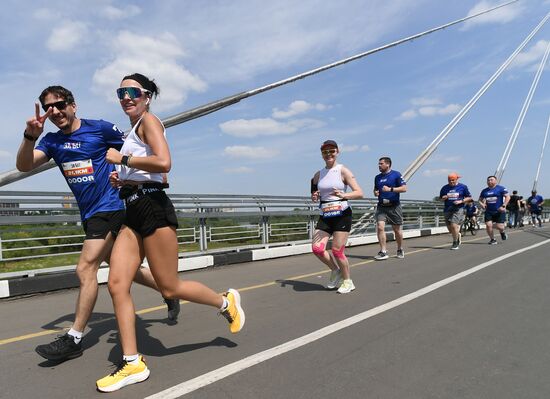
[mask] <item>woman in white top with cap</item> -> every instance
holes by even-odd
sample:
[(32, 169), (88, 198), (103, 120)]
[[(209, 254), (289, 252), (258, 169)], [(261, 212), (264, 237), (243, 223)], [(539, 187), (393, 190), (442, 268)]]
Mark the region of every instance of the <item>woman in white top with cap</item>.
[[(331, 274), (326, 288), (331, 289), (338, 288), (337, 292), (343, 294), (353, 291), (355, 287), (351, 279), (348, 260), (344, 253), (352, 222), (352, 211), (347, 200), (363, 198), (363, 193), (352, 172), (343, 165), (336, 163), (339, 152), (337, 143), (333, 140), (326, 140), (321, 147), (321, 153), (326, 166), (316, 173), (311, 181), (311, 189), (312, 201), (320, 201), (320, 215), (312, 241), (312, 251), (319, 259), (331, 269)], [(328, 241), (332, 235), (332, 258), (326, 249)], [(348, 185), (352, 192), (346, 192)]]

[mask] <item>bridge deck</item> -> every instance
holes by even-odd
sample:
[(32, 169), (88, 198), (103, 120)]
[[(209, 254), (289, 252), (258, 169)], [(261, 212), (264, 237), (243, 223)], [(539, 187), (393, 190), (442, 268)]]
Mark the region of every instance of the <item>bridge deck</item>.
[[(139, 345), (151, 369), (150, 380), (112, 394), (117, 398), (168, 397), (164, 390), (176, 386), (174, 397), (181, 395), (188, 386), (180, 384), (195, 378), (204, 387), (187, 394), (191, 398), (320, 398), (342, 396), (349, 398), (481, 398), (550, 397), (550, 383), (547, 374), (550, 357), (548, 304), (550, 300), (548, 261), (550, 234), (546, 228), (511, 232), (509, 241), (488, 247), (485, 233), (466, 237), (459, 251), (449, 251), (449, 235), (405, 240), (406, 259), (372, 260), (379, 247), (371, 245), (351, 248), (348, 253), (357, 290), (348, 295), (340, 295), (323, 289), (328, 274), (312, 254), (185, 273), (183, 277), (201, 281), (221, 292), (229, 287), (240, 288), (247, 317), (246, 326), (240, 334), (231, 335), (223, 318), (217, 316), (215, 310), (195, 304), (183, 304), (178, 324), (168, 326), (160, 295), (139, 285), (134, 287)], [(0, 385), (2, 398), (67, 397), (92, 398), (100, 395), (95, 389), (95, 380), (105, 375), (120, 355), (110, 297), (102, 286), (92, 322), (85, 338), (85, 351), (82, 357), (60, 364), (43, 361), (34, 351), (34, 346), (53, 340), (55, 333), (38, 334), (52, 328), (70, 326), (77, 289), (0, 302)], [(428, 292), (418, 290), (485, 263), (487, 267)], [(209, 384), (203, 374), (222, 368), (231, 374)], [(275, 347), (294, 340), (294, 346), (287, 351)], [(328, 326), (322, 338), (307, 335)], [(391, 302), (412, 293), (416, 295), (401, 302)], [(339, 321), (356, 316), (346, 327)], [(262, 361), (257, 354), (263, 351), (269, 359)], [(390, 252), (395, 253), (395, 243), (390, 243)], [(376, 307), (377, 314), (364, 313)]]

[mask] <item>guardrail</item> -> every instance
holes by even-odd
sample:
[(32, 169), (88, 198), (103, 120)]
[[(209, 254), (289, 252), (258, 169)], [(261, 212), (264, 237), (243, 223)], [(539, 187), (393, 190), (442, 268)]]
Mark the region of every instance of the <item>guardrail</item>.
[[(291, 196), (184, 194), (168, 194), (175, 205), (180, 227), (177, 231), (180, 253), (209, 253), (224, 250), (238, 250), (244, 248), (281, 245), (311, 240), (318, 214), (318, 205), (312, 202), (309, 197)], [(83, 236), (77, 204), (70, 192), (0, 191), (0, 265), (32, 260), (38, 264), (47, 263), (51, 266), (59, 266), (72, 262), (70, 256), (76, 259), (82, 246)], [(441, 204), (430, 201), (403, 200), (404, 229), (412, 229), (440, 226)], [(376, 198), (351, 201), (354, 212), (354, 221), (359, 220), (362, 215), (371, 212), (376, 203)], [(375, 222), (367, 219), (353, 235), (358, 236), (375, 233)]]

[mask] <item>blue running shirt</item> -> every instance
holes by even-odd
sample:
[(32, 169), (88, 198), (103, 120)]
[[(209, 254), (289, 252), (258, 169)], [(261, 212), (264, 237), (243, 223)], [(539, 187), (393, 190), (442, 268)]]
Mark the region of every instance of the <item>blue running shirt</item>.
[(455, 211), (460, 208), (464, 207), (464, 202), (455, 206), (454, 201), (463, 201), (467, 197), (472, 197), (467, 186), (461, 183), (457, 183), (456, 187), (449, 184), (442, 187), (440, 191), (440, 198), (446, 194), (448, 198), (444, 201), (444, 212)]
[(527, 199), (527, 203), (528, 203), (532, 212), (538, 212), (541, 210), (540, 205), (544, 202), (543, 197), (539, 195), (534, 195), (536, 196), (531, 196)]
[(508, 191), (504, 186), (497, 185), (493, 188), (486, 187), (480, 194), (480, 198), (485, 198), (486, 202), (486, 212), (492, 213), (496, 213), (501, 206), (503, 206), (505, 196), (508, 195)]
[(402, 176), (400, 172), (392, 170), (385, 174), (381, 173), (375, 176), (374, 183), (374, 188), (379, 191), (378, 202), (381, 205), (398, 205), (400, 202), (400, 194), (396, 192), (383, 192), (382, 189), (383, 185), (390, 187), (399, 187), (405, 185), (406, 183)]
[(81, 125), (79, 129), (70, 134), (65, 134), (61, 131), (48, 133), (41, 140), (35, 149), (42, 151), (49, 159), (53, 158), (67, 182), (77, 201), (81, 215), (82, 221), (86, 220), (98, 212), (114, 211), (124, 209), (124, 205), (118, 196), (118, 190), (112, 187), (109, 182), (109, 173), (115, 170), (114, 165), (106, 163), (106, 153), (109, 147), (120, 149), (123, 143), (123, 133), (114, 124), (101, 120), (80, 119)]
[(474, 203), (470, 203), (465, 205), (465, 211), (467, 216), (472, 216), (476, 213), (477, 209), (477, 207)]

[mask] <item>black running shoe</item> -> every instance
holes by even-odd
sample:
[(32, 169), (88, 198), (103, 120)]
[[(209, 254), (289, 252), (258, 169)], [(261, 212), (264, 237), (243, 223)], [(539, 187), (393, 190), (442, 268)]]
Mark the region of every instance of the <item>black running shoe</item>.
[(498, 244), (496, 240), (495, 239), (491, 239), (488, 243), (490, 245), (496, 245)]
[(180, 312), (180, 303), (179, 299), (168, 299), (164, 298), (164, 302), (166, 303), (168, 311), (168, 319), (172, 321), (176, 321)]
[(75, 358), (81, 356), (83, 352), (81, 342), (76, 344), (73, 337), (67, 333), (58, 337), (56, 340), (48, 344), (40, 345), (35, 348), (35, 350), (39, 355), (48, 360), (57, 361), (63, 361)]
[(508, 237), (506, 233), (505, 232), (501, 232), (500, 235), (501, 235), (501, 239), (504, 241), (505, 239), (506, 241)]

